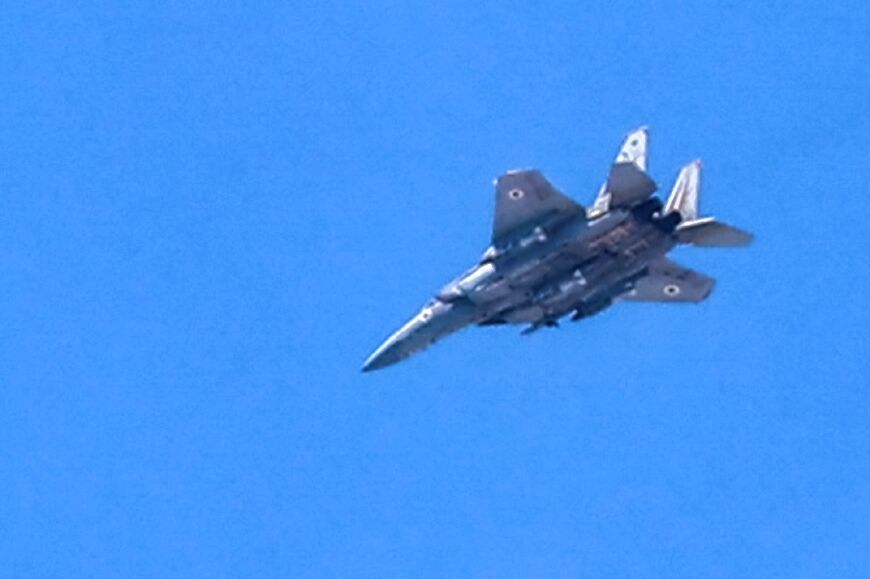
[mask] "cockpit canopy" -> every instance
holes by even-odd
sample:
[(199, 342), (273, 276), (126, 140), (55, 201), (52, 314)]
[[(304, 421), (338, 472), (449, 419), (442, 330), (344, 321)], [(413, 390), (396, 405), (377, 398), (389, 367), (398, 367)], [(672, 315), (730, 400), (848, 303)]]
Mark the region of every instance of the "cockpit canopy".
[(475, 266), (442, 288), (437, 295), (438, 299), (445, 302), (452, 302), (471, 293), (477, 288), (481, 286), (495, 274), (495, 267), (492, 263), (486, 262)]

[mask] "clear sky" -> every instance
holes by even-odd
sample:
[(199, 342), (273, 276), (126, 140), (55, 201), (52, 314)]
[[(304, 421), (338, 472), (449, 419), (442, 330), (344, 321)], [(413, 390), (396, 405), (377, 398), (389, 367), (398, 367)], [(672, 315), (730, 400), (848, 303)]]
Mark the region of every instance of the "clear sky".
[[(868, 314), (870, 181), (870, 9), (865, 2), (543, 3), (479, 2), (176, 2), (8, 2), (0, 16), (0, 576), (17, 577), (866, 577), (870, 566), (870, 343)], [(719, 280), (711, 299), (698, 306), (622, 304), (593, 319), (522, 338), (517, 327), (471, 328), (396, 367), (360, 374), (362, 360), (446, 281), (472, 263), (489, 242), (494, 177), (513, 166), (535, 166), (580, 203), (590, 204), (625, 133), (643, 123), (651, 127), (651, 172), (666, 192), (683, 162), (704, 159), (702, 211), (757, 233), (749, 250), (678, 249), (672, 257)]]

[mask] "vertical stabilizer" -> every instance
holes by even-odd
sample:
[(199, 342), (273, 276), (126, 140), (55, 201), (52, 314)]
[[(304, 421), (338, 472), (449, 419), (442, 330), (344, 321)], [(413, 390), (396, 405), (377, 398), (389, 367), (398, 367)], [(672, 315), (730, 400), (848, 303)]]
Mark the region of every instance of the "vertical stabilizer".
[(695, 160), (684, 167), (681, 171), (663, 210), (663, 214), (667, 215), (673, 212), (679, 212), (684, 222), (697, 219), (699, 214), (699, 201), (701, 160)]
[(699, 217), (699, 200), (701, 181), (700, 176), (701, 164), (700, 160), (695, 160), (680, 171), (678, 178), (662, 212), (666, 216), (678, 212), (682, 218), (676, 229), (677, 239), (680, 243), (690, 244), (701, 247), (736, 247), (748, 245), (753, 239), (752, 234), (718, 221), (711, 217)]
[(643, 126), (629, 133), (626, 137), (613, 163), (607, 181), (603, 184), (593, 205), (589, 211), (589, 215), (598, 215), (609, 211), (612, 205), (618, 205), (629, 204), (645, 197), (654, 192), (656, 188), (655, 183), (647, 176), (648, 147), (649, 137), (647, 127)]
[(637, 129), (628, 134), (614, 162), (615, 164), (622, 163), (632, 163), (638, 167), (643, 173), (647, 171), (648, 130), (645, 126)]

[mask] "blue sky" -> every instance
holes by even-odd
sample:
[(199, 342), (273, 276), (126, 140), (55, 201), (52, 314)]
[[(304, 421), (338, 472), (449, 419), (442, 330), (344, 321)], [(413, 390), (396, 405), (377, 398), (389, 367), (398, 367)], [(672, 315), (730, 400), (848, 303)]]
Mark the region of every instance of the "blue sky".
[[(870, 11), (864, 2), (792, 3), (463, 3), (151, 3), (49, 2), (3, 7), (0, 22), (0, 523), (0, 562), (10, 577), (835, 577), (861, 577), (870, 565), (870, 392), (867, 326), (870, 99)], [(698, 307), (623, 304), (594, 319), (522, 338), (516, 328), (472, 328), (395, 367), (372, 374), (358, 373), (363, 358), (448, 279), (474, 261), (489, 241), (493, 177), (514, 166), (535, 166), (581, 203), (590, 204), (623, 135), (642, 123), (651, 128), (651, 172), (667, 191), (680, 165), (698, 156), (705, 160), (702, 211), (757, 233), (749, 250), (676, 250), (674, 259), (719, 279), (713, 296)]]

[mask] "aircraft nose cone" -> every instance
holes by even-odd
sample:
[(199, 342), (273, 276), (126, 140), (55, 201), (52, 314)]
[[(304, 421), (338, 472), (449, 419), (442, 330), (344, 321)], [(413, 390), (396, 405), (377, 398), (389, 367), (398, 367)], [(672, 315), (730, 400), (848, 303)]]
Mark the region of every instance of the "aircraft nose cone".
[(362, 366), (361, 371), (364, 372), (368, 372), (380, 369), (386, 366), (388, 364), (381, 359), (373, 357), (368, 358)]
[(388, 340), (372, 353), (364, 363), (361, 369), (362, 373), (380, 369), (393, 364), (401, 360), (401, 352), (397, 341), (391, 339)]

